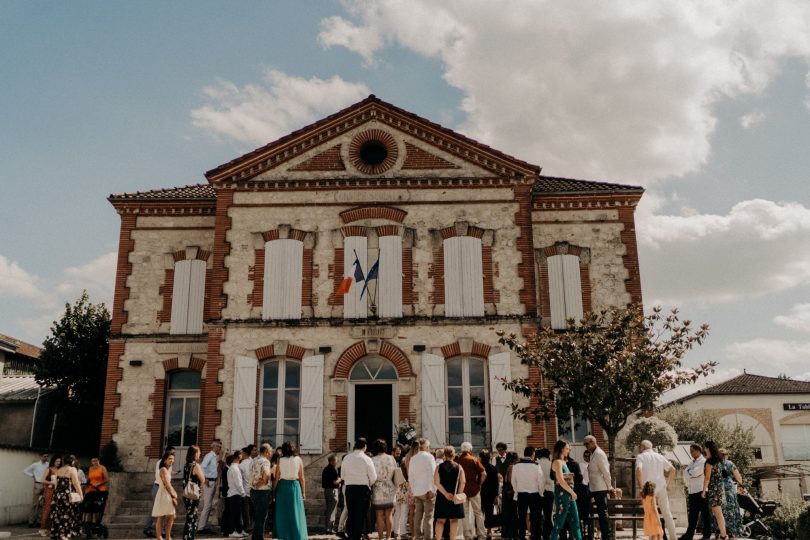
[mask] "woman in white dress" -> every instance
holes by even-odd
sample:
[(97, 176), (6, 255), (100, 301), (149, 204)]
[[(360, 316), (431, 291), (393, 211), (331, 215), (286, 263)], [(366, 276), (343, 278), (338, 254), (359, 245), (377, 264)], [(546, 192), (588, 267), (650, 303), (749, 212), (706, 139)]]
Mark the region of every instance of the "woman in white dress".
[(171, 540), (171, 532), (175, 517), (175, 508), (177, 504), (177, 494), (171, 485), (171, 475), (169, 471), (174, 462), (174, 454), (168, 452), (163, 454), (155, 479), (159, 486), (154, 502), (152, 512), (152, 516), (156, 518), (156, 526), (157, 540), (164, 540), (160, 535), (162, 530), (163, 519), (166, 518), (165, 537), (166, 540)]
[(378, 539), (382, 540), (391, 537), (393, 526), (392, 517), (397, 490), (394, 480), (394, 476), (397, 464), (393, 456), (387, 454), (387, 442), (383, 439), (377, 439), (372, 446), (372, 459), (377, 475), (377, 480), (372, 487), (372, 507), (375, 511)]

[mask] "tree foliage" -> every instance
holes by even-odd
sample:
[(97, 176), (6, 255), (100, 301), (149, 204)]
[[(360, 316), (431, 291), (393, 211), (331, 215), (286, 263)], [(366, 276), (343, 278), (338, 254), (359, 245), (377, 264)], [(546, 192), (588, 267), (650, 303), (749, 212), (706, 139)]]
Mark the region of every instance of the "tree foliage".
[(588, 313), (579, 321), (568, 320), (569, 328), (562, 332), (545, 327), (524, 343), (514, 335), (501, 335), (500, 342), (514, 351), (525, 365), (538, 367), (545, 381), (518, 378), (502, 381), (506, 388), (531, 399), (525, 407), (513, 405), (513, 414), (516, 418), (538, 422), (549, 417), (557, 407), (567, 411), (570, 407), (577, 413), (599, 422), (608, 437), (611, 463), (615, 457), (616, 436), (632, 414), (640, 410), (651, 410), (659, 396), (665, 391), (696, 380), (712, 371), (716, 363), (703, 364), (695, 369), (683, 369), (681, 360), (686, 352), (704, 341), (708, 334), (708, 324), (693, 330), (690, 320), (681, 320), (676, 309), (665, 316), (658, 306), (646, 317), (640, 305)]
[(73, 305), (66, 304), (64, 314), (60, 320), (53, 323), (50, 336), (44, 341), (36, 378), (40, 385), (56, 386), (60, 402), (55, 433), (53, 439), (56, 446), (94, 452), (98, 449), (101, 415), (103, 407), (110, 328), (110, 315), (104, 304), (92, 304), (85, 290)]
[(722, 423), (719, 416), (712, 412), (703, 410), (697, 411), (691, 411), (681, 406), (666, 407), (659, 411), (658, 417), (672, 425), (681, 441), (692, 441), (701, 445), (710, 440), (715, 441), (719, 447), (723, 447), (728, 451), (730, 460), (734, 462), (744, 479), (748, 477), (754, 461), (751, 445), (753, 441), (752, 429), (739, 426), (728, 427)]
[(625, 440), (625, 448), (632, 453), (637, 452), (640, 444), (643, 440), (649, 440), (656, 447), (666, 450), (670, 450), (676, 446), (678, 441), (678, 436), (673, 426), (661, 419), (656, 417), (641, 417), (632, 423), (629, 427), (627, 436)]

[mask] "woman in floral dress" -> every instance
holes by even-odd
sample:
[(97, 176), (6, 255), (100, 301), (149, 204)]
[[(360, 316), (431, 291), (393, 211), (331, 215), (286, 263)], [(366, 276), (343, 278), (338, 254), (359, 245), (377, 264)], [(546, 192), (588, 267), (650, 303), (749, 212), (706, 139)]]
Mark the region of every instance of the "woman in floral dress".
[(392, 517), (397, 489), (394, 483), (394, 474), (397, 467), (396, 461), (391, 455), (387, 454), (387, 442), (382, 439), (377, 439), (372, 446), (373, 455), (372, 459), (377, 475), (377, 480), (372, 487), (372, 508), (375, 512), (378, 539), (390, 538), (393, 527)]
[(723, 448), (719, 448), (721, 463), (719, 468), (725, 489), (726, 503), (723, 509), (723, 515), (725, 520), (727, 533), (731, 536), (741, 536), (743, 532), (742, 516), (737, 498), (737, 486), (743, 483), (742, 478), (739, 471), (734, 463), (728, 459), (728, 452)]
[[(59, 540), (65, 540), (82, 535), (81, 504), (82, 492), (77, 470), (74, 466), (75, 456), (67, 455), (62, 458), (62, 465), (56, 472), (56, 483), (51, 514), (51, 538)], [(79, 493), (79, 502), (71, 502), (71, 492)]]
[(726, 501), (725, 491), (721, 475), (721, 460), (718, 448), (715, 442), (711, 441), (707, 441), (704, 448), (706, 457), (706, 461), (704, 473), (704, 484), (702, 493), (702, 497), (707, 499), (710, 511), (716, 521), (718, 527), (721, 540), (725, 540), (728, 538), (723, 513), (723, 507)]

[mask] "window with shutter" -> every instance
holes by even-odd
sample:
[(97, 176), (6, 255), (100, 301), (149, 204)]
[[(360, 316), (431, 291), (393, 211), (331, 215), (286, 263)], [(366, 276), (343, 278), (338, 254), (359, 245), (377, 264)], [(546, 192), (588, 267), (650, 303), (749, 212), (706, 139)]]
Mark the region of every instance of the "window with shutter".
[(266, 362), (262, 365), (261, 398), (260, 411), (261, 411), (259, 440), (269, 442), (274, 446), (278, 446), (286, 440), (298, 442), (300, 438), (300, 424), (301, 412), (300, 408), (301, 388), (301, 361), (283, 358)]
[(446, 375), (445, 368), (445, 360), (441, 356), (425, 353), (422, 357), (421, 377), (422, 381), (422, 431), (425, 437), (429, 439), (433, 448), (439, 448), (447, 444), (446, 417), (447, 412), (446, 407), (445, 384)]
[[(364, 236), (349, 236), (344, 239), (344, 276), (355, 276), (355, 261), (359, 261), (363, 276), (367, 276), (369, 269), (367, 253), (367, 238)], [(368, 292), (361, 298), (362, 289), (365, 282), (359, 282), (355, 281), (349, 290), (344, 296), (344, 318), (352, 319), (359, 318), (366, 318), (368, 313), (367, 304), (367, 298)]]
[(446, 238), (443, 243), (445, 278), (445, 315), (449, 317), (478, 316), (484, 316), (483, 277), (482, 244), (480, 238), (465, 236)]
[(301, 385), (301, 405), (300, 424), (301, 428), (300, 443), (300, 452), (306, 454), (321, 454), (323, 443), (323, 404), (324, 382), (324, 355), (317, 355), (303, 358), (302, 362)]
[(198, 259), (187, 259), (175, 262), (170, 330), (170, 334), (197, 334), (203, 332), (203, 314), (205, 287), (206, 262)]
[(549, 294), (551, 310), (551, 325), (553, 329), (567, 329), (567, 318), (573, 318), (578, 321), (583, 315), (583, 306), (579, 256), (564, 254), (551, 256), (547, 260), (549, 280)]
[(303, 242), (295, 239), (278, 239), (265, 242), (265, 256), (263, 306), (263, 319), (301, 319), (301, 307), (303, 275)]
[(484, 359), (473, 357), (456, 357), (446, 360), (447, 411), (448, 433), (448, 444), (456, 446), (467, 440), (476, 448), (489, 447), (489, 436), (487, 420), (487, 406), (486, 367)]

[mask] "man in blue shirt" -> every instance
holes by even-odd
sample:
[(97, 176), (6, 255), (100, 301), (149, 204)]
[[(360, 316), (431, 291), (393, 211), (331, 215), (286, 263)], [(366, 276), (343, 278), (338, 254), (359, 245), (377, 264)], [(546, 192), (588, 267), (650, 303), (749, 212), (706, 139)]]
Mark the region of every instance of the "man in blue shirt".
[(206, 454), (201, 463), (201, 467), (206, 480), (202, 487), (202, 510), (200, 516), (198, 533), (205, 534), (210, 534), (212, 531), (208, 523), (215, 495), (215, 484), (217, 479), (218, 473), (217, 465), (222, 445), (220, 441), (216, 439), (211, 444), (211, 450)]
[(40, 501), (43, 491), (43, 487), (40, 481), (45, 471), (48, 467), (49, 453), (42, 453), (39, 460), (34, 462), (23, 470), (23, 474), (33, 478), (33, 494), (31, 511), (29, 517), (29, 526), (34, 527), (38, 526), (40, 522), (41, 505)]

